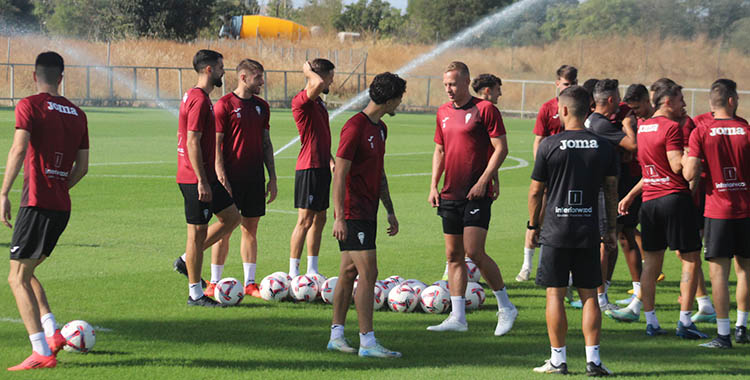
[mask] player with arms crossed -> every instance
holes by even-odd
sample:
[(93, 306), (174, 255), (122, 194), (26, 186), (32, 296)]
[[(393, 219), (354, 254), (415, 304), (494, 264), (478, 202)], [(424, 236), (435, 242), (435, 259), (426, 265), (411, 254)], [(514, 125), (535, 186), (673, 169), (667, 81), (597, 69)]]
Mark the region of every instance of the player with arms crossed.
[[(465, 295), (467, 280), (465, 257), (469, 257), (477, 266), (497, 298), (499, 311), (495, 335), (500, 336), (510, 331), (519, 313), (508, 297), (501, 273), (495, 261), (485, 253), (485, 244), (490, 218), (492, 199), (491, 182), (508, 153), (506, 133), (500, 112), (491, 102), (472, 97), (469, 91), (470, 75), (468, 67), (463, 62), (452, 62), (447, 68), (443, 77), (444, 88), (450, 100), (438, 109), (435, 139), (436, 146), (433, 157), (431, 186), (428, 201), (432, 207), (437, 207), (442, 220), (447, 259), (449, 263), (449, 277), (452, 311), (449, 317), (439, 325), (427, 327), (431, 331), (468, 331), (465, 315)], [(443, 171), (446, 175), (442, 191), (437, 190)]]
[[(372, 357), (395, 358), (401, 357), (401, 353), (392, 351), (379, 344), (375, 337), (373, 328), (374, 286), (378, 275), (376, 250), (377, 212), (379, 199), (386, 209), (389, 227), (387, 231), (389, 236), (397, 235), (399, 228), (390, 195), (384, 167), (385, 141), (387, 136), (387, 127), (381, 118), (386, 114), (393, 116), (406, 89), (406, 82), (395, 74), (388, 72), (376, 75), (369, 88), (370, 102), (363, 111), (350, 118), (342, 128), (333, 180), (334, 218), (333, 235), (337, 239), (342, 253), (338, 283), (334, 289), (333, 314), (330, 339), (327, 348), (331, 350), (352, 353), (358, 352), (360, 357)], [(349, 345), (344, 336), (344, 325), (351, 300), (354, 281), (359, 274), (355, 303), (359, 325), (360, 346), (358, 351)]]
[[(266, 196), (270, 204), (277, 196), (277, 181), (269, 125), (270, 109), (268, 103), (258, 96), (264, 83), (264, 68), (259, 62), (249, 59), (244, 59), (237, 66), (238, 85), (234, 91), (218, 100), (215, 106), (216, 126), (216, 169), (218, 181), (228, 190), (241, 214), (241, 253), (243, 265), (245, 294), (260, 298), (260, 293), (255, 281), (257, 254), (257, 230), (260, 217), (265, 215)], [(230, 232), (212, 247), (211, 281), (205, 292), (208, 296), (213, 296), (216, 283), (220, 281), (229, 249)], [(268, 184), (265, 185), (264, 164), (268, 172)]]
[[(600, 376), (613, 374), (600, 360), (599, 347), (601, 328), (601, 314), (595, 290), (602, 282), (599, 248), (601, 239), (608, 245), (616, 244), (615, 224), (617, 201), (617, 160), (615, 148), (605, 139), (585, 130), (583, 124), (589, 112), (590, 95), (583, 87), (574, 86), (563, 91), (559, 97), (559, 116), (566, 130), (544, 140), (538, 150), (533, 171), (528, 201), (530, 223), (538, 225), (542, 207), (542, 199), (547, 188), (547, 209), (541, 236), (540, 260), (535, 284), (546, 287), (546, 319), (551, 348), (551, 357), (543, 366), (534, 368), (534, 372), (567, 374), (566, 348), (567, 320), (563, 301), (571, 272), (573, 277), (573, 286), (577, 288), (583, 305), (582, 327), (586, 348), (586, 373), (591, 376)], [(599, 233), (599, 192), (603, 188), (607, 222), (604, 237)], [(533, 237), (535, 242), (539, 236), (537, 228)]]
[(69, 190), (79, 182), (88, 170), (89, 154), (89, 142), (86, 116), (83, 111), (65, 98), (59, 95), (58, 89), (63, 78), (64, 64), (63, 58), (55, 52), (45, 52), (37, 55), (33, 76), (38, 94), (20, 100), (15, 110), (16, 126), (13, 141), (8, 157), (0, 198), (0, 221), (11, 229), (11, 205), (8, 196), (23, 164), (24, 170), (24, 180), (20, 207), (10, 246), (10, 268), (8, 280), (32, 346), (33, 353), (21, 363), (7, 369), (11, 371), (56, 367), (56, 354), (65, 344), (65, 339), (58, 329), (41, 283), (34, 273), (36, 268), (50, 256), (70, 217), (71, 204)]
[[(750, 125), (734, 117), (739, 103), (735, 82), (727, 79), (719, 79), (712, 84), (710, 95), (710, 102), (714, 121), (697, 129), (691, 134), (689, 156), (684, 171), (685, 178), (690, 181), (698, 176), (702, 169), (706, 173), (705, 240), (705, 257), (709, 264), (713, 295), (716, 306), (718, 336), (710, 342), (700, 345), (711, 348), (731, 348), (729, 310), (729, 275), (733, 256), (737, 275), (736, 293), (738, 313), (735, 337), (737, 343), (749, 343), (746, 332), (747, 312), (750, 301), (748, 282), (750, 278), (750, 233), (750, 165)], [(706, 163), (701, 165), (701, 159)]]
[(307, 80), (306, 87), (292, 99), (292, 112), (300, 136), (301, 148), (296, 164), (294, 205), (298, 210), (298, 219), (290, 238), (290, 253), (289, 276), (296, 277), (299, 273), (300, 258), (304, 244), (307, 243), (308, 261), (307, 274), (318, 274), (318, 260), (322, 231), (326, 222), (326, 214), (329, 204), (331, 177), (334, 161), (330, 153), (331, 139), (328, 111), (319, 95), (328, 93), (333, 80), (335, 67), (331, 61), (319, 58), (304, 64), (303, 72)]

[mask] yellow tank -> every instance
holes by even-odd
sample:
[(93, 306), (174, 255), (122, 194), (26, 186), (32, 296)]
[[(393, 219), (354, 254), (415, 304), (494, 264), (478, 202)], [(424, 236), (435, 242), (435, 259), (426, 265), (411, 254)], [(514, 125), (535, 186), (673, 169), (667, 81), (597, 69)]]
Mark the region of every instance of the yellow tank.
[(234, 22), (237, 18), (241, 17), (241, 25), (239, 29), (239, 38), (254, 38), (258, 35), (263, 38), (280, 38), (292, 40), (309, 37), (310, 33), (306, 27), (289, 20), (266, 16), (253, 15), (233, 16)]

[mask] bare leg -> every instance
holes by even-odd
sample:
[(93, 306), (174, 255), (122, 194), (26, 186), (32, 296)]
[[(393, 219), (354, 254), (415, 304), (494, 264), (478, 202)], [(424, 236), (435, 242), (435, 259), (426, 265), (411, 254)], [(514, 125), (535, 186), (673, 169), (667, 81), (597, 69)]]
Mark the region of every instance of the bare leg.
[[(41, 318), (40, 309), (32, 282), (34, 275), (34, 270), (43, 259), (36, 260), (28, 259), (12, 259), (10, 262), (10, 268), (8, 280), (11, 290), (14, 295), (19, 312), (29, 335), (35, 334), (43, 331), (40, 318)], [(36, 282), (41, 289), (41, 285), (37, 279)]]
[(366, 251), (350, 251), (350, 256), (354, 264), (359, 275), (357, 291), (355, 297), (355, 304), (357, 312), (360, 333), (364, 334), (373, 331), (374, 286), (378, 274), (376, 250), (368, 250)]
[(305, 238), (313, 224), (315, 214), (315, 210), (305, 209), (298, 209), (298, 219), (291, 236), (290, 243), (290, 258), (295, 259), (299, 259), (305, 242)]
[(483, 277), (488, 283), (493, 291), (501, 290), (505, 285), (500, 271), (495, 261), (486, 253), (485, 248), (487, 230), (479, 227), (464, 227), (464, 247), (466, 255), (477, 265)]
[(698, 275), (701, 270), (700, 256), (698, 251), (692, 252), (680, 253), (680, 257), (682, 261), (682, 272), (680, 284), (681, 302), (681, 310), (692, 310), (695, 297), (696, 290), (698, 283)]
[(601, 329), (601, 310), (600, 310), (595, 289), (589, 289), (577, 288), (583, 305), (582, 320), (582, 331), (584, 335), (585, 345), (590, 346), (599, 345)]
[(340, 269), (336, 286), (334, 291), (333, 312), (332, 324), (337, 325), (344, 325), (346, 320), (346, 315), (351, 303), (353, 286), (357, 274), (357, 270), (351, 257), (349, 251), (344, 251), (341, 255)]
[(644, 251), (644, 259), (643, 268), (641, 276), (641, 299), (643, 303), (643, 311), (653, 311), (655, 306), (655, 294), (656, 280), (661, 272), (664, 256), (664, 250), (659, 251)]
[[(567, 288), (553, 288), (551, 287), (546, 289), (546, 320), (549, 339), (551, 347), (564, 347), (566, 344), (566, 338), (568, 326), (567, 322), (566, 313), (563, 301)], [(595, 306), (598, 308), (598, 304)]]
[(232, 232), (240, 223), (240, 214), (235, 205), (230, 205), (230, 206), (216, 214), (218, 221), (212, 224), (208, 227), (206, 236), (202, 247), (202, 251), (207, 249), (226, 235)]
[(211, 247), (211, 264), (216, 265), (224, 265), (229, 251), (229, 243), (232, 233), (230, 233), (221, 238), (218, 242), (214, 243)]
[(241, 254), (243, 263), (257, 263), (257, 230), (260, 217), (242, 217), (241, 226), (242, 237), (241, 242)]
[(714, 258), (709, 261), (710, 275), (712, 287), (713, 298), (717, 319), (727, 319), (729, 316), (729, 290), (728, 279), (731, 266), (730, 265), (730, 258)]
[(618, 235), (620, 245), (623, 251), (629, 270), (632, 282), (640, 282), (642, 267), (642, 263), (641, 252), (637, 243), (635, 235), (637, 231), (635, 228), (629, 227), (625, 227)]
[(307, 231), (306, 236), (307, 250), (308, 256), (317, 256), (319, 255), (322, 233), (324, 227), (327, 219), (326, 210), (325, 210), (315, 213), (313, 221), (311, 228)]
[(190, 284), (200, 283), (201, 277), (203, 258), (203, 242), (205, 241), (208, 228), (207, 224), (201, 225), (187, 224), (187, 240), (185, 254), (186, 252), (186, 265), (188, 273), (188, 279)]
[(450, 295), (455, 297), (457, 296), (464, 297), (467, 283), (467, 276), (464, 251), (463, 239), (463, 235), (444, 234), (446, 250), (446, 256), (448, 263), (448, 267)]
[(750, 311), (750, 291), (748, 291), (748, 284), (750, 284), (750, 258), (743, 258), (735, 255), (735, 268), (737, 276), (736, 297), (737, 309), (743, 311)]

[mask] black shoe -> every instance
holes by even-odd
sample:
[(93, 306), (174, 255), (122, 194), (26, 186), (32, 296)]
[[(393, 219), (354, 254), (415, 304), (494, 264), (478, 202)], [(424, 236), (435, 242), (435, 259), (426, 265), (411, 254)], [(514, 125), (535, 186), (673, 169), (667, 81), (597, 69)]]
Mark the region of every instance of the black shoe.
[(698, 346), (709, 348), (714, 348), (727, 349), (732, 348), (731, 340), (729, 335), (719, 335), (711, 341), (706, 343), (701, 344)]
[[(173, 270), (185, 276), (186, 277), (188, 277), (188, 273), (185, 261), (183, 260), (181, 256), (180, 255), (173, 263)], [(204, 290), (208, 284), (201, 277), (201, 285)]]
[(747, 333), (747, 328), (744, 326), (736, 326), (735, 333), (735, 342), (739, 344), (743, 344), (750, 343), (750, 338), (748, 338)]
[(588, 362), (586, 366), (586, 372), (587, 376), (597, 377), (602, 376), (609, 376), (615, 374), (610, 370), (602, 363), (598, 365), (594, 364), (594, 362)]
[(224, 307), (227, 305), (223, 305), (212, 299), (204, 295), (202, 297), (196, 300), (194, 300), (189, 296), (188, 298), (187, 305), (190, 306), (216, 307)]

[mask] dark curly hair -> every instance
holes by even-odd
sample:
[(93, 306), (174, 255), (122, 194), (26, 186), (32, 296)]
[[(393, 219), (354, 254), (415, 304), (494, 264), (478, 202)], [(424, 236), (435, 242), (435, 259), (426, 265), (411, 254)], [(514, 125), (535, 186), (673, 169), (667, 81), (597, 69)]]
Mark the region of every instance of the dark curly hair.
[(389, 100), (401, 97), (405, 92), (406, 88), (406, 81), (395, 74), (389, 72), (385, 72), (375, 76), (369, 87), (369, 96), (378, 105), (383, 104)]

